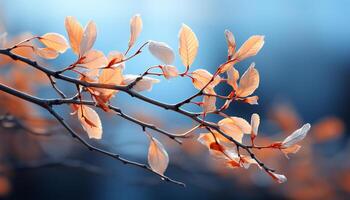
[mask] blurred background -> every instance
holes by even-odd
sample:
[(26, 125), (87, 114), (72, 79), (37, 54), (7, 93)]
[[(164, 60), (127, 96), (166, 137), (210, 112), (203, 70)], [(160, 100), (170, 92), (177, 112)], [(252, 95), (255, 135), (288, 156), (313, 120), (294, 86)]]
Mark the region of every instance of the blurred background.
[[(1, 115), (0, 144), (0, 197), (6, 199), (190, 199), (216, 199), (235, 198), (258, 199), (345, 199), (350, 196), (350, 163), (348, 159), (350, 151), (348, 128), (350, 121), (349, 92), (350, 78), (350, 28), (349, 23), (350, 1), (344, 0), (332, 1), (322, 0), (264, 1), (224, 0), (220, 1), (180, 0), (152, 0), (126, 1), (106, 0), (42, 1), (0, 0), (1, 33), (6, 31), (10, 37), (25, 38), (24, 32), (39, 35), (49, 32), (56, 32), (65, 35), (64, 20), (66, 16), (74, 16), (84, 25), (90, 20), (96, 21), (98, 32), (97, 40), (94, 47), (106, 53), (113, 50), (125, 52), (129, 38), (129, 20), (135, 14), (141, 14), (144, 28), (137, 42), (136, 47), (150, 39), (168, 43), (176, 52), (178, 47), (178, 31), (183, 23), (189, 25), (198, 37), (200, 45), (198, 55), (192, 69), (203, 68), (213, 72), (227, 57), (227, 47), (224, 35), (225, 28), (232, 31), (239, 46), (253, 34), (265, 35), (265, 45), (258, 55), (239, 64), (237, 68), (242, 74), (252, 61), (260, 72), (259, 105), (255, 106), (238, 103), (231, 106), (228, 114), (248, 119), (252, 113), (258, 112), (262, 118), (260, 138), (262, 143), (268, 139), (280, 140), (306, 122), (312, 123), (312, 129), (299, 153), (287, 159), (279, 152), (265, 152), (260, 155), (266, 164), (285, 174), (289, 181), (279, 186), (257, 168), (230, 170), (220, 166), (208, 156), (207, 150), (193, 141), (188, 141), (182, 146), (156, 135), (165, 145), (170, 157), (170, 166), (165, 174), (188, 184), (185, 188), (163, 182), (151, 174), (140, 169), (124, 165), (116, 161), (88, 151), (70, 137), (45, 111), (0, 93)], [(147, 162), (148, 141), (140, 128), (115, 116), (101, 113), (103, 119), (104, 135), (101, 141), (91, 141), (94, 145), (116, 152), (141, 162)], [(119, 93), (112, 103), (123, 108), (131, 115), (175, 132), (187, 129), (194, 124), (181, 116), (158, 109)], [(1, 68), (0, 80), (16, 88), (41, 97), (52, 98), (57, 97), (42, 74), (26, 68), (17, 63), (14, 68), (6, 66)], [(164, 80), (145, 95), (169, 103), (175, 103), (196, 92), (189, 79), (179, 79)], [(152, 65), (160, 64), (147, 50), (126, 64), (126, 73), (139, 74)], [(61, 69), (74, 61), (75, 55), (70, 50), (57, 60), (44, 63), (52, 69)], [(75, 118), (69, 116), (69, 107), (61, 106), (60, 113), (72, 122), (73, 127), (83, 133)], [(50, 128), (50, 136), (37, 136), (26, 129), (28, 125), (45, 132), (42, 127)], [(74, 89), (63, 83), (57, 82), (67, 94), (74, 94)], [(181, 61), (177, 56), (175, 64), (182, 71)], [(217, 92), (225, 94), (228, 88), (222, 87)]]

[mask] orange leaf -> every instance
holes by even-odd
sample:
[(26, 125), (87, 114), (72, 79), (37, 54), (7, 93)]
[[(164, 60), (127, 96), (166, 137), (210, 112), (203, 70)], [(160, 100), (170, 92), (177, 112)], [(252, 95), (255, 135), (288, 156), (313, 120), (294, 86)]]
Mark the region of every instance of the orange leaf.
[(54, 59), (58, 57), (59, 53), (56, 51), (52, 49), (48, 48), (34, 48), (35, 53), (39, 56), (46, 59)]
[(259, 80), (260, 80), (258, 71), (255, 69), (255, 65), (253, 62), (250, 66), (242, 76), (239, 82), (239, 84), (238, 88), (236, 92), (236, 95), (240, 97), (245, 97), (250, 95), (258, 88), (259, 84)]
[(68, 48), (69, 47), (67, 42), (64, 36), (61, 35), (57, 33), (46, 33), (46, 34), (40, 37), (39, 38), (39, 39), (43, 44), (49, 48), (54, 50), (60, 53), (64, 53)]
[(87, 106), (83, 105), (79, 105), (78, 108), (77, 115), (78, 113), (78, 118), (82, 126), (87, 133), (89, 137), (89, 138), (100, 139), (102, 138), (102, 126), (101, 121), (97, 113), (91, 108)]
[(88, 52), (93, 46), (95, 42), (97, 34), (96, 24), (92, 21), (90, 21), (87, 25), (84, 30), (83, 36), (80, 45), (80, 56), (81, 56)]
[(74, 17), (70, 16), (68, 16), (67, 18), (66, 16), (65, 23), (66, 31), (67, 31), (70, 43), (70, 45), (73, 51), (76, 55), (79, 55), (80, 53), (80, 47), (81, 41), (83, 37), (83, 32), (84, 32), (83, 28), (79, 22)]
[(263, 46), (264, 44), (264, 36), (259, 35), (255, 35), (255, 36), (250, 37), (240, 48), (235, 54), (233, 58), (235, 60), (239, 62), (249, 57), (254, 56), (258, 53)]
[(103, 52), (96, 50), (90, 50), (85, 54), (79, 63), (78, 66), (90, 69), (97, 69), (106, 66), (108, 61)]
[(221, 131), (230, 136), (238, 142), (242, 143), (243, 134), (250, 134), (251, 130), (251, 126), (250, 125), (245, 119), (237, 117), (229, 117), (224, 119), (223, 119), (218, 122), (219, 127)]

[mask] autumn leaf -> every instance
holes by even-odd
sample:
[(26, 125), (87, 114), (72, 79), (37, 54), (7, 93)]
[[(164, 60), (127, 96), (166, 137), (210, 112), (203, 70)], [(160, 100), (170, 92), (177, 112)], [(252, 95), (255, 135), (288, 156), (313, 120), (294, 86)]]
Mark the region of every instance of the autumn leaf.
[(250, 95), (258, 88), (259, 84), (259, 80), (260, 80), (258, 71), (256, 70), (255, 65), (253, 62), (250, 66), (242, 76), (239, 82), (239, 84), (238, 88), (236, 92), (236, 95), (240, 97), (246, 97)]
[(108, 62), (107, 58), (105, 56), (102, 51), (94, 50), (90, 50), (83, 56), (81, 60), (77, 66), (89, 69), (97, 69), (106, 66)]
[(174, 53), (171, 47), (169, 47), (166, 43), (162, 42), (153, 41), (149, 41), (148, 46), (148, 48), (151, 53), (151, 54), (164, 63), (168, 65), (172, 64), (174, 60)]
[(45, 46), (60, 53), (64, 53), (68, 48), (69, 47), (67, 41), (64, 36), (61, 35), (57, 33), (47, 33), (38, 38)]
[(206, 86), (208, 83), (208, 85), (205, 89), (206, 92), (212, 93), (211, 91), (213, 90), (216, 85), (220, 83), (221, 79), (221, 77), (217, 75), (211, 83), (209, 83), (212, 79), (213, 75), (209, 72), (206, 70), (202, 69), (198, 69), (192, 72), (192, 80), (193, 84), (196, 89), (200, 90)]
[(102, 137), (102, 126), (101, 121), (97, 113), (91, 108), (87, 106), (83, 105), (78, 105), (78, 109), (77, 112), (78, 118), (82, 126), (87, 133), (89, 137), (90, 138), (97, 139), (101, 139)]
[(225, 30), (225, 37), (227, 42), (228, 48), (228, 57), (231, 58), (233, 58), (231, 57), (235, 54), (236, 48), (236, 44), (235, 39), (232, 33), (233, 32), (228, 31), (230, 30)]
[(206, 113), (212, 112), (216, 110), (216, 98), (215, 96), (211, 96), (205, 95), (203, 98), (203, 102), (202, 106), (203, 108), (203, 112)]
[(179, 74), (179, 73), (176, 67), (175, 66), (167, 65), (166, 66), (162, 66), (161, 68), (163, 72), (164, 77), (167, 79), (173, 78), (178, 76)]
[(252, 129), (251, 132), (251, 136), (252, 140), (256, 137), (258, 133), (258, 129), (260, 124), (260, 118), (258, 114), (254, 113), (253, 115), (252, 113), (251, 120), (251, 125)]
[(179, 52), (182, 62), (187, 69), (188, 71), (188, 69), (192, 64), (193, 63), (198, 51), (199, 43), (197, 38), (195, 34), (191, 29), (191, 28), (184, 24), (183, 24), (179, 32)]
[(167, 168), (169, 161), (169, 159), (168, 154), (164, 148), (164, 146), (155, 138), (151, 136), (149, 136), (150, 140), (150, 143), (148, 153), (148, 162), (152, 170), (162, 175), (163, 175)]
[(81, 41), (79, 49), (80, 49), (80, 56), (81, 56), (88, 52), (93, 46), (95, 42), (97, 34), (96, 24), (92, 21), (90, 21), (87, 25), (84, 30), (83, 36)]
[(132, 17), (130, 21), (130, 39), (128, 44), (129, 50), (132, 47), (140, 34), (142, 30), (143, 25), (141, 17), (139, 14), (137, 14)]
[(237, 82), (240, 76), (238, 71), (232, 66), (227, 70), (227, 84), (229, 84), (236, 92), (238, 88), (238, 86)]
[(249, 123), (244, 119), (239, 117), (228, 117), (219, 121), (218, 124), (221, 131), (230, 136), (238, 142), (242, 143), (243, 134), (250, 134), (251, 130), (251, 127)]
[[(117, 85), (121, 85), (123, 81), (123, 74), (122, 76), (123, 69), (120, 67), (113, 67), (115, 68), (110, 68), (102, 69), (102, 71), (99, 77), (98, 81), (100, 84)], [(97, 90), (100, 91), (101, 95), (105, 96), (106, 98), (107, 96), (109, 97), (115, 93), (117, 92), (117, 90), (107, 89), (101, 89), (103, 88)]]
[(252, 56), (255, 56), (260, 50), (263, 47), (264, 43), (264, 36), (258, 35), (253, 35), (255, 36), (251, 36), (240, 48), (235, 54), (233, 58), (233, 60), (235, 60), (238, 62), (243, 60)]
[[(153, 84), (161, 82), (159, 80), (154, 78), (148, 77), (143, 77), (140, 81), (139, 80), (133, 88), (133, 89), (138, 92), (145, 91), (145, 90), (150, 91), (152, 90)], [(136, 80), (136, 79), (141, 76), (135, 75), (124, 75), (124, 81), (123, 81), (125, 85), (127, 85), (131, 83)]]
[(70, 45), (73, 51), (76, 55), (79, 55), (80, 53), (80, 47), (81, 41), (83, 37), (83, 33), (84, 31), (82, 25), (77, 21), (75, 17), (69, 16), (65, 18), (65, 27), (69, 37)]
[(39, 56), (46, 59), (54, 59), (58, 57), (59, 53), (56, 51), (50, 48), (46, 48), (48, 47), (44, 48), (34, 48), (34, 52)]

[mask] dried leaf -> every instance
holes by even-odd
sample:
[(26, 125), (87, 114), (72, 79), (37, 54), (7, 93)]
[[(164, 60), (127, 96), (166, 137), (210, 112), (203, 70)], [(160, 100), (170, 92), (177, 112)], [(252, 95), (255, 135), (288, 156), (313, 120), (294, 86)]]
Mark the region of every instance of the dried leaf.
[(56, 51), (60, 53), (64, 53), (69, 47), (67, 41), (64, 36), (61, 35), (57, 33), (47, 33), (40, 37), (39, 36), (39, 40), (47, 47)]
[(182, 62), (187, 68), (188, 69), (193, 62), (197, 54), (199, 45), (198, 40), (195, 34), (191, 29), (191, 28), (184, 24), (183, 24), (179, 32), (179, 52)]
[(167, 168), (169, 162), (169, 158), (167, 153), (163, 146), (157, 139), (150, 136), (150, 144), (148, 152), (148, 162), (152, 170), (158, 173), (163, 175)]

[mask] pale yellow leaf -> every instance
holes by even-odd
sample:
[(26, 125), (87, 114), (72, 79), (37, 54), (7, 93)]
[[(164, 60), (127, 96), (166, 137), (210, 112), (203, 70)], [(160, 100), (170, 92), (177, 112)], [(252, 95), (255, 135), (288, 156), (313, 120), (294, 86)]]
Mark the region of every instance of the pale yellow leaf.
[(192, 64), (193, 63), (198, 51), (199, 43), (197, 38), (195, 34), (191, 29), (191, 28), (184, 24), (183, 24), (179, 32), (179, 52), (182, 62), (187, 68), (188, 69)]
[(220, 83), (221, 79), (221, 77), (217, 75), (212, 82), (209, 81), (211, 81), (213, 76), (211, 73), (204, 69), (198, 69), (192, 72), (192, 80), (194, 87), (200, 90), (206, 86), (207, 85), (208, 85), (205, 89), (205, 91), (209, 93), (212, 92), (215, 86)]
[(233, 59), (237, 61), (241, 61), (249, 57), (254, 56), (258, 53), (263, 46), (264, 44), (264, 36), (258, 35), (253, 35), (255, 36), (251, 36), (240, 48), (235, 54), (233, 58)]

